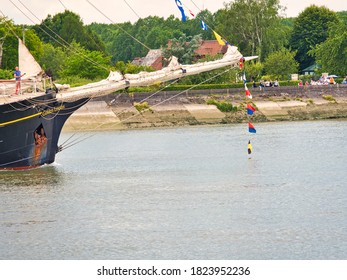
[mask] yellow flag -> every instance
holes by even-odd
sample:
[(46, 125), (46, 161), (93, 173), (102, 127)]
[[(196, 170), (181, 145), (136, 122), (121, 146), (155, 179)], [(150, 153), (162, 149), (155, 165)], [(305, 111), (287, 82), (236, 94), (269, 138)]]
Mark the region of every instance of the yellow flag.
[(219, 44), (223, 46), (224, 45), (226, 45), (225, 41), (223, 40), (221, 36), (214, 31), (213, 30), (214, 36), (215, 34), (216, 40), (217, 40)]

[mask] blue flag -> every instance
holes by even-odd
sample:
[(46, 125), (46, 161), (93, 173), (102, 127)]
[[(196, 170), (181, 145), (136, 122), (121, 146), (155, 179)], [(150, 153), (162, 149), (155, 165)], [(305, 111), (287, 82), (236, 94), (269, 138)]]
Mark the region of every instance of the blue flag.
[(244, 73), (242, 78), (244, 83), (245, 85), (247, 81), (245, 74), (246, 73)]
[(186, 16), (184, 11), (183, 6), (180, 0), (175, 0), (177, 6), (181, 13), (182, 17), (182, 22), (186, 22)]
[(249, 104), (247, 104), (247, 112), (249, 115), (253, 115), (253, 114), (256, 110), (254, 107)]
[(248, 124), (250, 134), (251, 133), (256, 133), (256, 129), (254, 128), (253, 123), (252, 125), (249, 121)]
[(208, 30), (208, 28), (205, 22), (201, 20), (200, 21), (200, 25), (203, 31), (204, 30)]

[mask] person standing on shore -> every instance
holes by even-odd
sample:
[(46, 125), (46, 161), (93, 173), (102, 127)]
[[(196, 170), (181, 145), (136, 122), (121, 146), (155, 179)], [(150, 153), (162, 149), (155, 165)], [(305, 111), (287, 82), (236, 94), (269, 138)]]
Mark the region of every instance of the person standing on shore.
[(17, 67), (16, 65), (14, 73), (14, 77), (16, 81), (16, 89), (15, 93), (17, 96), (19, 91), (20, 93), (21, 85), (21, 77), (25, 75), (25, 73), (23, 74), (21, 74), (21, 70), (20, 72), (18, 65)]

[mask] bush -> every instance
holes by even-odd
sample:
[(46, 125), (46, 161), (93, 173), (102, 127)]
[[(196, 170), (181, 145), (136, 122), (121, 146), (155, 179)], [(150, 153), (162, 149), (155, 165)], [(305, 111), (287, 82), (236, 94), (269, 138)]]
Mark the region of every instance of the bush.
[(336, 104), (336, 99), (331, 95), (325, 95), (321, 96), (324, 97), (322, 98), (328, 101), (335, 102)]
[(11, 79), (15, 76), (14, 75), (13, 73), (15, 73), (11, 70), (6, 70), (0, 69), (0, 79)]
[(147, 111), (145, 110), (150, 110), (150, 108), (148, 104), (148, 102), (144, 102), (140, 103), (134, 103), (134, 107), (140, 112)]
[(237, 111), (237, 106), (233, 106), (232, 103), (223, 101), (222, 102), (218, 102), (218, 101), (214, 99), (211, 99), (207, 101), (208, 106), (209, 105), (214, 105), (222, 112), (233, 112)]

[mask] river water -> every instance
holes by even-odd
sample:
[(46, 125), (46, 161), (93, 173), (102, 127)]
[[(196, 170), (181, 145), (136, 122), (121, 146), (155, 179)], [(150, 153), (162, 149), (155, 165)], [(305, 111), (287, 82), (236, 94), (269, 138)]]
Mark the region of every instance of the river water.
[[(314, 122), (289, 122), (256, 124), (257, 134), (249, 135), (245, 124), (221, 126), (103, 132), (99, 132), (89, 139), (58, 154), (54, 164), (33, 170), (17, 172), (0, 171), (0, 259), (242, 259), (347, 259), (347, 150), (346, 145), (347, 121), (318, 121)], [(248, 159), (246, 150), (249, 138), (253, 145), (252, 159)], [(63, 133), (60, 142), (67, 140), (72, 134)]]

